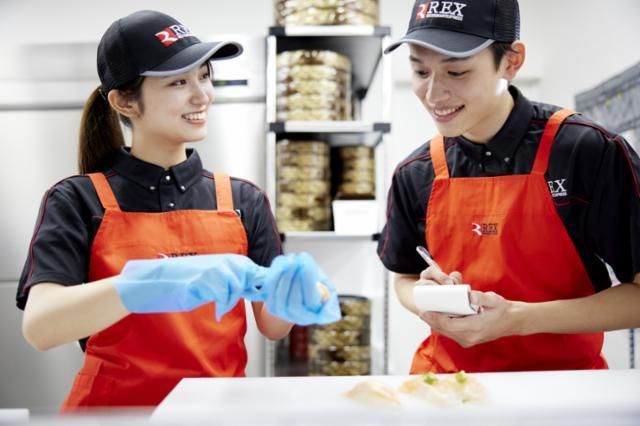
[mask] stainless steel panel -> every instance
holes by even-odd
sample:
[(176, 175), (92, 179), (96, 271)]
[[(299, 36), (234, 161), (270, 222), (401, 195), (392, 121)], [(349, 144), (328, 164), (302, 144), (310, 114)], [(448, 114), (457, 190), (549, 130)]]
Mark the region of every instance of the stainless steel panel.
[(13, 282), (0, 283), (0, 338), (2, 342), (0, 346), (0, 408), (27, 408), (50, 412), (55, 412), (66, 396), (71, 386), (74, 377), (82, 362), (82, 352), (76, 343), (69, 344), (41, 353), (32, 348), (23, 337), (21, 332), (22, 312), (15, 308), (14, 298), (17, 283)]
[(67, 111), (32, 111), (0, 112), (0, 129), (2, 129), (5, 148), (3, 154), (3, 166), (0, 170), (0, 199), (6, 204), (0, 215), (0, 239), (4, 246), (4, 252), (0, 259), (0, 281), (17, 281), (28, 252), (28, 247), (36, 221), (39, 205), (43, 195), (48, 188), (62, 178), (76, 173), (77, 135), (81, 113), (80, 109)]

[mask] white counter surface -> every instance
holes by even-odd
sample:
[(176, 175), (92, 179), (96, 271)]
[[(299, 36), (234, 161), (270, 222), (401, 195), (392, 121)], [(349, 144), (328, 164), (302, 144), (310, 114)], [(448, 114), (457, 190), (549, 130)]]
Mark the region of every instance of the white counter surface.
[(602, 371), (576, 371), (472, 374), (487, 388), (488, 400), (483, 403), (441, 407), (408, 395), (401, 395), (402, 408), (388, 408), (363, 406), (341, 395), (356, 384), (365, 380), (376, 379), (397, 388), (409, 376), (286, 377), (274, 378), (205, 378), (183, 379), (154, 412), (151, 421), (158, 423), (290, 425), (295, 424), (334, 425), (340, 424), (357, 425), (444, 424), (448, 426), (474, 424), (505, 425), (509, 424), (528, 425), (640, 425), (640, 370), (606, 370)]

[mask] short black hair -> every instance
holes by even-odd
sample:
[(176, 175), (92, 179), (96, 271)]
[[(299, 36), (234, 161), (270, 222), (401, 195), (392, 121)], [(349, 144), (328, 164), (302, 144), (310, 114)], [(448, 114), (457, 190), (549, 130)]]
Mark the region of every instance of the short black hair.
[(511, 43), (507, 42), (493, 42), (489, 47), (493, 55), (496, 69), (499, 69), (500, 63), (503, 58), (507, 52), (516, 52), (511, 48)]

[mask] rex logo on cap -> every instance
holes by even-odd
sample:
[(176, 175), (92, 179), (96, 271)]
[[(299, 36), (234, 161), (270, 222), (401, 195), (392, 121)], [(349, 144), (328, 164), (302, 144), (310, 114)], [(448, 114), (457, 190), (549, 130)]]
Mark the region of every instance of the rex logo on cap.
[(467, 6), (467, 4), (463, 3), (448, 1), (431, 1), (418, 5), (416, 16), (416, 20), (431, 18), (445, 18), (461, 21), (465, 18), (461, 10)]
[(172, 25), (157, 33), (154, 35), (166, 46), (168, 46), (182, 38), (189, 37), (194, 37), (190, 30), (185, 26), (180, 24), (175, 24), (177, 25)]

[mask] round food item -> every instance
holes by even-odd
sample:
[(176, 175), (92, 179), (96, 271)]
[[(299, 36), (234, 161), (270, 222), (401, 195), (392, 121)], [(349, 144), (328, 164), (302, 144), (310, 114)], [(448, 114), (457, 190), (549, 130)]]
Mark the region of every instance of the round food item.
[(375, 160), (372, 158), (353, 158), (342, 161), (342, 165), (344, 170), (357, 170), (361, 171), (368, 170), (373, 171), (375, 168)]
[(275, 3), (275, 7), (276, 13), (283, 13), (289, 10), (296, 10), (301, 11), (312, 7), (317, 8), (329, 9), (330, 8), (343, 8), (361, 11), (367, 14), (377, 16), (379, 12), (377, 0), (277, 0)]
[(324, 302), (330, 298), (330, 292), (327, 286), (317, 281), (316, 285), (319, 292), (321, 296), (321, 300)]
[(329, 206), (313, 207), (284, 207), (278, 206), (276, 209), (276, 216), (277, 218), (286, 220), (297, 219), (320, 221), (328, 221), (331, 217), (331, 210)]
[(345, 160), (356, 158), (366, 158), (373, 159), (374, 155), (374, 151), (372, 147), (366, 146), (347, 146), (338, 148), (338, 152), (340, 157)]
[(330, 196), (330, 182), (327, 180), (308, 180), (286, 181), (282, 180), (277, 183), (276, 190), (279, 192), (292, 192), (298, 194), (313, 194)]
[(315, 359), (309, 359), (309, 369), (310, 375), (342, 376), (357, 375), (365, 375), (370, 374), (371, 365), (369, 360), (351, 361), (346, 361), (342, 362), (336, 361), (326, 361)]
[(293, 94), (285, 97), (281, 97), (277, 98), (277, 106), (278, 110), (290, 110), (305, 109), (309, 110), (326, 109), (336, 111), (340, 111), (344, 106), (344, 100), (331, 95), (319, 94)]
[(305, 154), (291, 153), (279, 153), (276, 158), (277, 166), (291, 166), (310, 167), (328, 169), (330, 161), (329, 155), (312, 153)]
[(327, 195), (307, 194), (283, 193), (279, 193), (276, 195), (277, 199), (277, 206), (280, 207), (300, 208), (321, 207), (323, 206), (328, 207), (330, 206), (330, 199)]
[(342, 315), (345, 316), (370, 316), (371, 308), (371, 304), (370, 300), (363, 296), (353, 295), (339, 295), (339, 303)]
[(289, 153), (296, 154), (318, 154), (329, 155), (330, 146), (327, 142), (310, 140), (306, 141), (283, 139), (278, 141), (276, 147), (278, 154), (285, 154)]
[(328, 231), (331, 225), (330, 221), (316, 221), (309, 219), (284, 220), (276, 219), (277, 224), (279, 232), (299, 232), (322, 231)]
[(330, 361), (338, 361), (371, 360), (371, 350), (369, 346), (333, 346), (327, 347), (320, 345), (308, 345), (308, 358)]
[(343, 182), (338, 185), (338, 193), (341, 198), (347, 198), (350, 196), (366, 196), (375, 197), (375, 182)]
[(368, 346), (370, 343), (370, 335), (369, 330), (338, 330), (324, 329), (324, 327), (318, 326), (313, 326), (311, 332), (311, 343), (321, 345), (328, 347), (334, 346), (338, 347), (347, 346)]
[(367, 315), (343, 315), (342, 319), (333, 323), (325, 325), (325, 329), (336, 330), (351, 330), (368, 329), (370, 326), (370, 317)]
[(326, 80), (335, 81), (343, 84), (350, 83), (351, 77), (345, 70), (328, 65), (316, 64), (308, 64), (306, 65), (301, 65), (285, 66), (277, 68), (276, 78), (278, 82), (286, 83), (291, 81), (304, 80)]
[(330, 66), (345, 71), (350, 75), (351, 73), (351, 61), (347, 56), (328, 50), (317, 50), (302, 49), (298, 50), (286, 51), (277, 55), (276, 62), (277, 68), (284, 67), (290, 67), (294, 65), (313, 65), (313, 64)]
[(373, 26), (378, 24), (378, 17), (366, 14), (360, 11), (343, 8), (337, 9), (324, 9), (311, 7), (303, 11), (292, 9), (278, 13), (276, 17), (276, 22), (280, 25), (369, 25)]
[(344, 394), (344, 396), (351, 399), (367, 405), (376, 406), (383, 406), (400, 407), (401, 405), (398, 392), (390, 386), (376, 380), (368, 380), (357, 384), (349, 391)]
[(342, 115), (339, 111), (324, 109), (326, 110), (298, 110), (286, 111), (288, 110), (277, 111), (276, 115), (277, 121), (329, 121), (346, 120), (343, 113)]
[(487, 398), (486, 388), (482, 384), (477, 377), (468, 375), (463, 369), (457, 373), (448, 375), (444, 380), (448, 382), (460, 401), (461, 403), (481, 402), (485, 401)]
[(276, 94), (278, 98), (290, 96), (294, 94), (310, 95), (311, 94), (320, 94), (337, 98), (341, 97), (345, 98), (348, 94), (348, 89), (347, 85), (331, 80), (322, 79), (324, 80), (296, 80), (285, 83), (278, 83), (276, 87)]
[(281, 166), (277, 168), (277, 179), (279, 180), (286, 181), (308, 179), (313, 180), (328, 180), (330, 177), (330, 169), (322, 166), (319, 167), (309, 166), (304, 167), (300, 166)]
[(367, 170), (349, 169), (351, 170), (346, 170), (342, 172), (341, 176), (341, 180), (346, 183), (347, 182), (364, 182), (374, 184), (375, 182), (375, 175), (373, 170)]
[(463, 371), (445, 376), (428, 373), (405, 381), (400, 387), (398, 391), (412, 395), (438, 405), (453, 405), (474, 402), (481, 402), (487, 399), (486, 392), (484, 387), (475, 377), (471, 377)]

